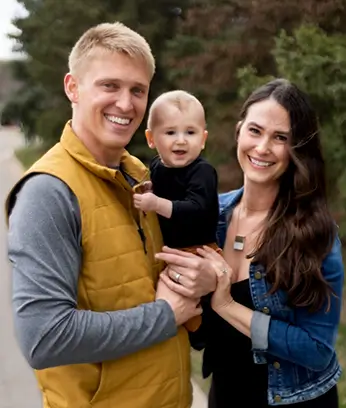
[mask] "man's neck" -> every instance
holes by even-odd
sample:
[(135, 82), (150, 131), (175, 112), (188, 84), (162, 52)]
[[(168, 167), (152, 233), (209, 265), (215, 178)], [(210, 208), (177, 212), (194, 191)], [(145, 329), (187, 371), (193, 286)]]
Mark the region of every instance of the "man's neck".
[(124, 148), (120, 149), (111, 149), (100, 145), (92, 136), (88, 135), (86, 131), (77, 123), (72, 121), (71, 124), (72, 129), (75, 134), (81, 141), (98, 163), (105, 167), (115, 168), (120, 166), (121, 157), (124, 151)]

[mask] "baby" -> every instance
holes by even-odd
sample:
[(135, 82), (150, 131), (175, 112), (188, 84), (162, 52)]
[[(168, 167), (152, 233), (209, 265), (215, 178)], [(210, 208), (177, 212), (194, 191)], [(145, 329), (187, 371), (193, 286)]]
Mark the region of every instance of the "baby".
[[(146, 192), (142, 194), (134, 194), (134, 203), (135, 207), (145, 212), (153, 211), (157, 213), (165, 245), (196, 253), (196, 248), (207, 245), (219, 251), (216, 242), (216, 232), (219, 210), (217, 189), (218, 185), (217, 174), (213, 166), (200, 156), (205, 146), (207, 136), (205, 114), (204, 109), (199, 100), (192, 95), (182, 90), (177, 90), (162, 94), (154, 101), (149, 111), (148, 122), (146, 136), (149, 147), (157, 150), (158, 154), (152, 161), (150, 167), (150, 174), (152, 185), (152, 192)], [(194, 328), (190, 325), (189, 330), (195, 330), (198, 326)], [(195, 322), (199, 319), (193, 318)]]

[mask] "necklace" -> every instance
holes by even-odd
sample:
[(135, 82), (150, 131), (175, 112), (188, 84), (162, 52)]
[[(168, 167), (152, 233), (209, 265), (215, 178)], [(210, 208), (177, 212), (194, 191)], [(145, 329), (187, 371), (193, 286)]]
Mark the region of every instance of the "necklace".
[[(233, 245), (234, 250), (241, 251), (245, 250), (244, 249), (246, 236), (236, 234), (235, 237)], [(239, 207), (237, 218), (236, 227), (236, 232), (238, 229), (239, 221), (241, 209), (241, 207)]]
[[(243, 251), (245, 246), (245, 244), (246, 236), (244, 235), (237, 234), (239, 223), (240, 215), (243, 207), (242, 207), (240, 203), (237, 216), (235, 230), (236, 231), (235, 238), (233, 244), (233, 249), (239, 251)], [(256, 227), (251, 230), (252, 231), (247, 234), (251, 236), (257, 229), (261, 224), (263, 220), (256, 225)], [(257, 211), (261, 211), (263, 210), (259, 210)]]

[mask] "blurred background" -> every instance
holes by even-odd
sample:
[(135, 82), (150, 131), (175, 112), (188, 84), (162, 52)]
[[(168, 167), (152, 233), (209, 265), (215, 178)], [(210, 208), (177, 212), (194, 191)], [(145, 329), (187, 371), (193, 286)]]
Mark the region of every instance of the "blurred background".
[[(182, 88), (196, 95), (205, 106), (209, 133), (206, 156), (218, 169), (221, 191), (239, 187), (242, 179), (235, 157), (234, 128), (239, 110), (247, 95), (256, 87), (274, 77), (286, 77), (308, 93), (319, 116), (323, 144), (328, 173), (329, 201), (339, 226), (340, 235), (344, 243), (346, 236), (346, 0), (107, 0), (0, 0), (0, 117), (2, 128), (0, 146), (11, 145), (17, 158), (25, 168), (59, 139), (64, 124), (70, 117), (70, 106), (63, 90), (63, 78), (67, 70), (67, 59), (71, 48), (85, 29), (102, 22), (121, 21), (145, 36), (151, 46), (157, 62), (157, 71), (152, 84), (150, 101), (160, 93), (171, 89)], [(144, 135), (145, 120), (128, 149), (147, 163), (153, 152), (147, 148)], [(344, 312), (338, 340), (339, 358), (346, 369), (346, 315)], [(207, 390), (207, 382), (200, 379), (200, 354), (193, 353), (194, 376), (201, 386)], [(340, 407), (346, 407), (346, 374), (340, 383)], [(19, 133), (24, 135), (23, 143), (12, 143)], [(0, 172), (9, 172), (9, 166), (1, 165)]]

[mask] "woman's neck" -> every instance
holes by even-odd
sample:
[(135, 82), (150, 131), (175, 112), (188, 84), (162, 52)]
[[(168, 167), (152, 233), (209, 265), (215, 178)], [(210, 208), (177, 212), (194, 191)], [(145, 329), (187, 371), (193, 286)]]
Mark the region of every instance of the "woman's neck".
[(277, 196), (279, 187), (278, 183), (275, 183), (267, 185), (260, 184), (245, 180), (244, 183), (244, 192), (241, 200), (241, 204), (244, 215), (254, 215), (255, 213), (259, 213), (268, 212), (272, 206)]

